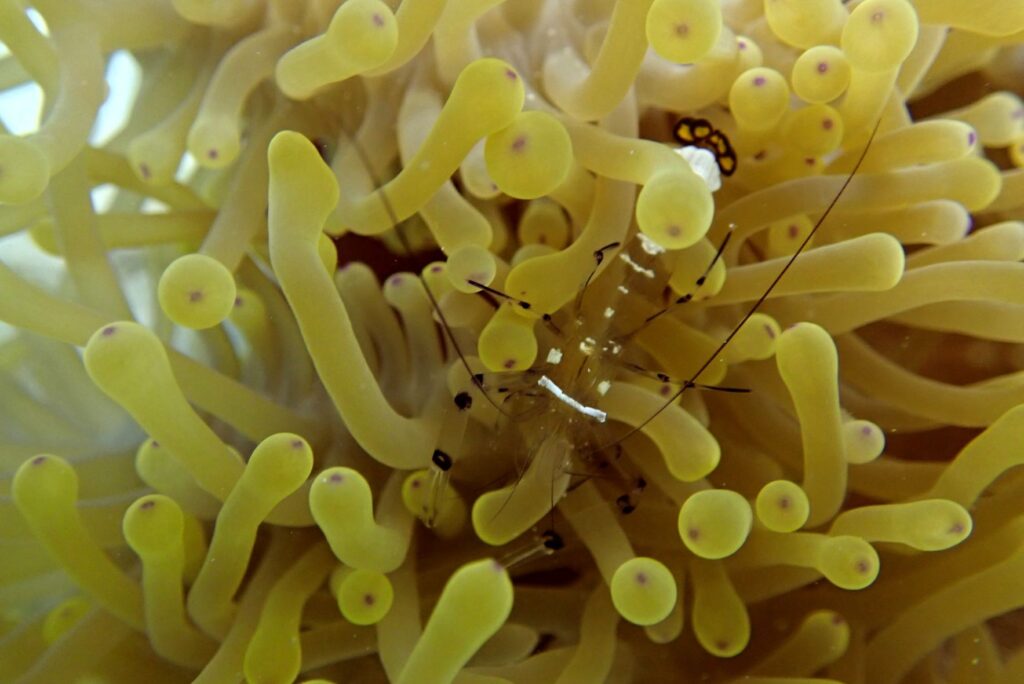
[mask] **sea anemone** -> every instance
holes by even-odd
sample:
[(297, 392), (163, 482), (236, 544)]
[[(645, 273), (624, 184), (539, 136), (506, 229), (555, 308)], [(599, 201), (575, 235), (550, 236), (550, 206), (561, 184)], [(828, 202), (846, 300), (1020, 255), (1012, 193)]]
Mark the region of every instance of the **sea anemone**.
[[(0, 681), (33, 683), (550, 682), (738, 682), (768, 684), (1024, 681), (1024, 479), (1024, 353), (1024, 5), (1018, 0), (506, 0), (0, 0), (0, 116), (0, 259)], [(38, 126), (10, 124), (31, 93), (42, 95)], [(126, 119), (112, 132), (103, 124), (120, 100)], [(136, 79), (103, 76), (108, 65), (129, 65)]]

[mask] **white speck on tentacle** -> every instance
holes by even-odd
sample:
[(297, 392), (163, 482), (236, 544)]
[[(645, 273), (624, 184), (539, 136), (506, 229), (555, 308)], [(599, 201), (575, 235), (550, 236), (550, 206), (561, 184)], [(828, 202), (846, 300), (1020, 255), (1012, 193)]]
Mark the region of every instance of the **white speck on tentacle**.
[(688, 162), (692, 170), (703, 179), (712, 192), (717, 191), (721, 186), (720, 171), (714, 154), (708, 150), (692, 146), (684, 146), (675, 150), (680, 156)]
[(607, 413), (598, 409), (586, 406), (567, 394), (555, 383), (544, 374), (538, 382), (539, 385), (550, 392), (558, 399), (575, 410), (602, 423), (606, 421), (607, 417)]
[(563, 356), (563, 352), (557, 348), (551, 348), (548, 353), (547, 358), (547, 362), (553, 365), (558, 365), (561, 361)]

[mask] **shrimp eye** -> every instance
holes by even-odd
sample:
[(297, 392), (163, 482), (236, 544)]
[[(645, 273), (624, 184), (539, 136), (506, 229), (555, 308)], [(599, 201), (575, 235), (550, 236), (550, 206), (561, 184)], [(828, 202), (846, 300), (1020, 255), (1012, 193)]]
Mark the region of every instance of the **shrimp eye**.
[(631, 501), (630, 496), (628, 494), (620, 496), (616, 500), (616, 504), (623, 515), (628, 515), (634, 511), (635, 511), (635, 506)]
[(552, 551), (557, 551), (564, 548), (564, 542), (560, 535), (559, 535), (553, 530), (546, 530), (541, 536), (542, 542), (544, 547)]
[(472, 407), (472, 397), (466, 392), (458, 392), (454, 398), (454, 403), (459, 410), (466, 410)]
[(541, 535), (545, 549), (550, 549), (553, 551), (559, 551), (565, 547), (565, 542), (562, 541), (561, 535), (553, 529), (549, 529)]

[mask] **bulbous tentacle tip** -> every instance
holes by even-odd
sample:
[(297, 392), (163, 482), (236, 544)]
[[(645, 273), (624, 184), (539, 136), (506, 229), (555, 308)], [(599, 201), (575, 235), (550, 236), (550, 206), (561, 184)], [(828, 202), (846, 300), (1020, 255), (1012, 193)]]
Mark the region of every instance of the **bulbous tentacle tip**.
[(287, 433), (278, 433), (267, 438), (258, 445), (250, 457), (243, 476), (247, 484), (251, 485), (263, 495), (274, 498), (283, 498), (300, 487), (310, 475), (313, 465), (313, 452), (307, 441), (298, 435)]
[(237, 158), (241, 150), (241, 132), (235, 120), (225, 116), (199, 118), (189, 131), (187, 142), (188, 149), (199, 165), (211, 169), (221, 169), (230, 166)]
[(100, 389), (117, 393), (129, 390), (143, 377), (151, 377), (157, 368), (164, 369), (168, 367), (167, 355), (161, 342), (151, 330), (133, 321), (117, 321), (102, 326), (93, 333), (86, 345), (83, 359), (86, 371)]
[(643, 233), (665, 249), (674, 250), (691, 246), (704, 237), (711, 223), (714, 213), (714, 203), (710, 189), (696, 173), (676, 170), (666, 170), (653, 175), (643, 187), (637, 199), (636, 212), (637, 224)]
[[(270, 169), (270, 187), (271, 215), (274, 215), (275, 201), (288, 199), (307, 207), (308, 213), (321, 212), (325, 214), (337, 204), (339, 193), (338, 184), (330, 170), (324, 163), (317, 148), (305, 135), (292, 131), (281, 131), (274, 136), (268, 148), (268, 161)], [(318, 233), (322, 226), (317, 226)]]
[(917, 41), (919, 26), (918, 18), (911, 4), (905, 0), (868, 0), (856, 7), (844, 25), (840, 45), (853, 66), (864, 71), (879, 72), (898, 67), (909, 55)]
[(655, 52), (664, 59), (681, 64), (693, 63), (701, 59), (714, 47), (722, 32), (723, 24), (721, 9), (719, 3), (712, 0), (654, 0), (646, 17), (645, 34)]
[(335, 594), (339, 609), (346, 620), (356, 625), (367, 626), (376, 624), (386, 617), (391, 609), (394, 599), (394, 588), (387, 576), (379, 572), (367, 570), (355, 570), (344, 568), (338, 579), (332, 576), (331, 584)]
[(230, 271), (217, 260), (202, 254), (189, 254), (174, 261), (164, 272), (158, 284), (158, 297), (162, 310), (175, 323), (191, 329), (206, 329), (218, 325), (230, 316), (234, 306), (236, 295), (236, 287), (234, 278)]
[(758, 520), (767, 528), (776, 532), (794, 532), (805, 525), (810, 513), (810, 505), (807, 495), (801, 487), (795, 483), (785, 480), (776, 480), (766, 484), (757, 495), (755, 505)]
[(678, 589), (671, 571), (661, 562), (649, 557), (635, 557), (621, 564), (616, 570), (609, 584), (613, 605), (624, 619), (639, 626), (648, 626), (656, 624), (668, 617), (676, 603)]
[(851, 76), (849, 60), (843, 51), (831, 45), (817, 45), (803, 52), (794, 63), (791, 73), (791, 82), (795, 94), (806, 102), (814, 104), (823, 104), (835, 100), (847, 89)]
[(63, 458), (47, 454), (41, 454), (24, 461), (16, 472), (11, 487), (11, 492), (16, 504), (22, 509), (32, 509), (42, 506), (46, 506), (55, 501), (74, 502), (78, 496), (78, 477), (73, 467)]
[(547, 195), (554, 191), (566, 178), (573, 160), (572, 144), (565, 127), (552, 115), (538, 110), (518, 113), (510, 125), (487, 137), (484, 152), (488, 172), (501, 191), (512, 197), (520, 199), (533, 199)]
[(752, 528), (753, 513), (749, 502), (737, 492), (725, 489), (711, 489), (698, 492), (688, 498), (681, 508), (678, 517), (678, 531), (683, 543), (695, 554), (706, 559), (721, 559), (736, 553), (746, 540)]
[(494, 58), (484, 58), (473, 61), (465, 67), (456, 80), (448, 102), (458, 104), (460, 119), (475, 130), (479, 128), (487, 133), (499, 130), (511, 124), (522, 108), (525, 100), (525, 90), (522, 79), (516, 70), (505, 61)]
[(167, 496), (155, 494), (146, 496), (137, 500), (129, 507), (124, 516), (122, 529), (129, 546), (141, 557), (158, 557), (174, 549), (182, 547), (185, 524), (183, 511), (174, 500)]
[(729, 93), (729, 105), (737, 123), (741, 128), (755, 133), (769, 131), (781, 121), (789, 109), (790, 95), (789, 86), (786, 80), (777, 70), (766, 67), (757, 67), (744, 72), (733, 83)]
[(853, 536), (839, 536), (828, 540), (821, 548), (818, 563), (819, 569), (825, 577), (837, 587), (848, 590), (859, 590), (870, 586), (878, 576), (880, 569), (880, 562), (878, 554), (872, 546), (862, 538)]
[(44, 641), (48, 644), (54, 644), (79, 623), (94, 607), (93, 603), (83, 596), (75, 596), (62, 602), (47, 614), (42, 626), (42, 634)]

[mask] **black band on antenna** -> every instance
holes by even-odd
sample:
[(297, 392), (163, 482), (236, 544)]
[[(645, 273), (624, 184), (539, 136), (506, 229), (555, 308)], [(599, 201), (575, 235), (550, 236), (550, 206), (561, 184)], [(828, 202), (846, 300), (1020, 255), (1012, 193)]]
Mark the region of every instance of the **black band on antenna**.
[(435, 449), (432, 456), (432, 461), (442, 472), (446, 472), (452, 468), (453, 461), (450, 455), (439, 449)]

